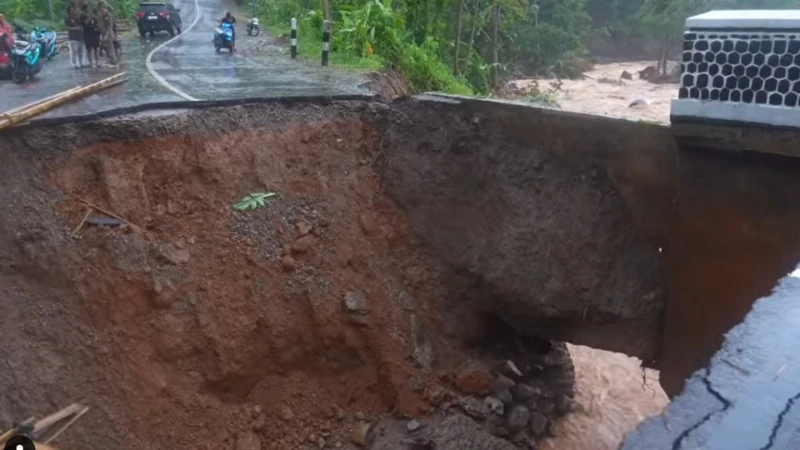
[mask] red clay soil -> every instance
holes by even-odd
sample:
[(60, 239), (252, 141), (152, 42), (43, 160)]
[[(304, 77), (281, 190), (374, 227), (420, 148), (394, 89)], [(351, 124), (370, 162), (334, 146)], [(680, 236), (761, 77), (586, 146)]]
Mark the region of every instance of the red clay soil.
[[(347, 444), (350, 431), (359, 421), (391, 412), (419, 417), (429, 411), (425, 390), (439, 380), (418, 367), (430, 363), (430, 347), (437, 348), (438, 326), (430, 320), (429, 307), (435, 295), (431, 273), (416, 250), (404, 215), (386, 195), (370, 164), (381, 135), (367, 123), (352, 121), (292, 124), (284, 128), (238, 131), (212, 138), (175, 137), (131, 143), (107, 143), (83, 148), (48, 161), (40, 169), (46, 191), (57, 190), (69, 195), (57, 203), (59, 223), (51, 224), (70, 234), (86, 213), (85, 200), (115, 213), (146, 230), (84, 228), (62, 248), (32, 256), (68, 286), (90, 318), (85, 343), (98, 349), (86, 364), (98, 366), (104, 382), (86, 383), (87, 367), (60, 372), (58, 383), (94, 407), (97, 416), (88, 415), (61, 443), (64, 449), (162, 448), (169, 449), (253, 448), (251, 430), (259, 435), (264, 449), (300, 449), (318, 445), (323, 438), (327, 447)], [(278, 196), (268, 207), (246, 212), (235, 211), (231, 205), (251, 192), (278, 192)], [(347, 313), (343, 300), (346, 296), (360, 304)], [(27, 389), (54, 389), (52, 385), (27, 385)], [(60, 331), (66, 334), (81, 333), (78, 328)]]

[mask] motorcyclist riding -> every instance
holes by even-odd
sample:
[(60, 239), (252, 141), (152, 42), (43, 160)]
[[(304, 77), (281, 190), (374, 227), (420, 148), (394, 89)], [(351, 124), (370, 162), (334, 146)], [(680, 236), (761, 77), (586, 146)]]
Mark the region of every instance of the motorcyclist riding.
[(225, 16), (220, 20), (220, 24), (225, 23), (227, 23), (231, 25), (232, 34), (233, 40), (233, 50), (235, 51), (236, 34), (234, 25), (236, 21), (235, 17), (229, 12), (227, 12)]

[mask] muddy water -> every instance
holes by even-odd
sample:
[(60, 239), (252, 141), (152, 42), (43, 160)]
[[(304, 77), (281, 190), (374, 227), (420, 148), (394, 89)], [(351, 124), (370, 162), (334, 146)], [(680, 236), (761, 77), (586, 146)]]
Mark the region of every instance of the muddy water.
[[(564, 80), (559, 90), (553, 93), (562, 110), (601, 115), (618, 118), (669, 123), (670, 101), (678, 97), (678, 84), (655, 84), (639, 79), (637, 72), (651, 65), (656, 65), (652, 60), (634, 62), (599, 64), (586, 74), (586, 78), (579, 80)], [(632, 80), (621, 80), (620, 77), (624, 70), (634, 75)], [(552, 80), (538, 80), (539, 85), (546, 90)], [(647, 104), (634, 107), (629, 106), (636, 100), (645, 100)]]
[(557, 437), (542, 442), (539, 448), (543, 450), (616, 450), (628, 432), (632, 431), (642, 420), (661, 412), (668, 402), (667, 397), (658, 382), (658, 372), (648, 369), (643, 373), (638, 360), (622, 354), (593, 349), (587, 347), (570, 345), (569, 350), (575, 366), (576, 386), (576, 399), (574, 412), (569, 415), (556, 425)]

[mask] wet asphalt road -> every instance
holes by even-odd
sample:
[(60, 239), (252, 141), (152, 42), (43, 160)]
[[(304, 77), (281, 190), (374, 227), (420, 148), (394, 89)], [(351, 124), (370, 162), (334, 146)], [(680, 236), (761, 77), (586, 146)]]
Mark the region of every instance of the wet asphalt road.
[[(183, 24), (183, 35), (161, 47), (172, 38), (164, 31), (153, 37), (140, 38), (135, 31), (123, 37), (123, 63), (119, 69), (72, 69), (69, 64), (69, 56), (65, 48), (53, 61), (44, 64), (41, 72), (34, 81), (19, 86), (8, 80), (0, 80), (0, 112), (8, 110), (76, 86), (98, 81), (120, 71), (126, 71), (128, 81), (124, 84), (81, 99), (47, 113), (45, 117), (82, 114), (143, 103), (190, 99), (207, 100), (269, 96), (326, 95), (367, 93), (365, 89), (358, 86), (364, 81), (358, 75), (330, 68), (322, 68), (308, 62), (289, 59), (282, 48), (270, 44), (264, 33), (257, 38), (247, 37), (245, 28), (246, 17), (237, 17), (237, 45), (240, 51), (232, 55), (224, 51), (216, 53), (211, 42), (213, 29), (217, 20), (226, 13), (226, 5), (220, 0), (174, 0), (175, 7), (180, 8)], [(145, 61), (152, 52), (150, 69)]]

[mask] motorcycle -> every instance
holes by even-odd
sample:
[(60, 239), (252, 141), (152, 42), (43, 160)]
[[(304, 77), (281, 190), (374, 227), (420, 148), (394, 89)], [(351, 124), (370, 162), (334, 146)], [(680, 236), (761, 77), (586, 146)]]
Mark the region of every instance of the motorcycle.
[(36, 42), (31, 42), (19, 39), (15, 42), (11, 52), (11, 74), (13, 82), (21, 84), (28, 78), (32, 78), (40, 72), (41, 68), (41, 62), (42, 48), (40, 44)]
[(42, 46), (43, 55), (48, 61), (52, 60), (58, 53), (57, 36), (56, 32), (46, 29), (47, 28), (34, 27), (34, 28), (30, 35), (30, 40), (38, 43)]
[(232, 53), (234, 48), (233, 25), (229, 23), (222, 23), (214, 29), (214, 38), (213, 42), (216, 50), (218, 53), (223, 48), (227, 49), (228, 51)]
[(260, 33), (259, 19), (254, 17), (249, 21), (247, 29), (248, 35), (253, 36), (258, 36)]

